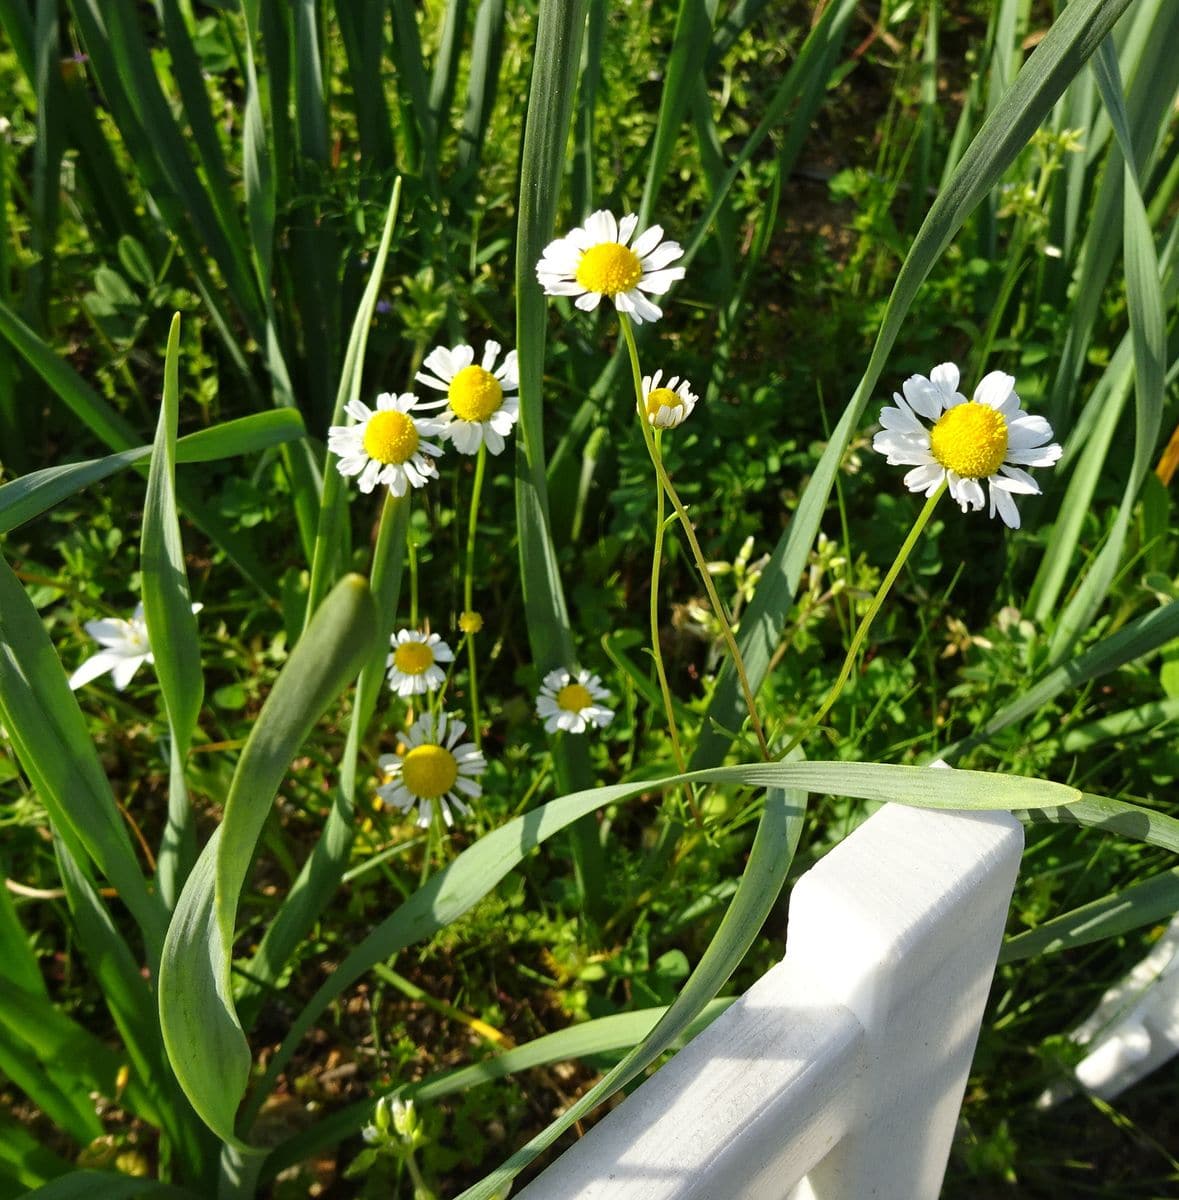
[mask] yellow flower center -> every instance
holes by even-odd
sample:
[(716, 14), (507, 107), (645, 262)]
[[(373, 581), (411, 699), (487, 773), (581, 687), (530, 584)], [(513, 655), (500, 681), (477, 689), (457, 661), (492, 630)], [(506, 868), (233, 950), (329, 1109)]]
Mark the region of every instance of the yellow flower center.
[(610, 296), (628, 291), (638, 283), (642, 276), (641, 261), (632, 250), (616, 242), (609, 242), (596, 245), (585, 251), (578, 266), (575, 277), (578, 283), (588, 291)]
[(454, 377), (449, 386), (449, 406), (460, 419), (468, 421), (484, 421), (500, 408), (503, 400), (503, 388), (492, 373), (477, 365), (470, 365), (460, 370)]
[(407, 789), (413, 795), (421, 799), (436, 799), (450, 791), (458, 778), (458, 764), (452, 753), (444, 747), (434, 744), (427, 744), (411, 749), (402, 762), (402, 778)]
[(480, 613), (473, 611), (464, 611), (460, 616), (458, 624), (461, 631), (465, 634), (477, 634), (483, 627), (483, 619)]
[(559, 690), (555, 698), (557, 705), (564, 710), (575, 713), (581, 711), (593, 703), (591, 694), (586, 687), (579, 683), (570, 683)]
[(369, 457), (386, 464), (402, 464), (409, 460), (419, 447), (419, 434), (413, 421), (407, 414), (393, 410), (383, 410), (377, 412), (367, 423), (363, 437), (363, 446)]
[(394, 667), (403, 674), (415, 676), (420, 675), (433, 665), (435, 660), (432, 648), (424, 642), (409, 641), (398, 644), (393, 654)]
[(647, 395), (646, 406), (648, 417), (653, 419), (657, 416), (661, 407), (674, 409), (683, 405), (683, 401), (678, 393), (669, 388), (662, 387), (653, 390)]
[(1008, 445), (1007, 423), (1003, 415), (988, 405), (972, 401), (950, 408), (936, 423), (930, 433), (931, 451), (936, 460), (943, 466), (964, 478), (982, 478), (994, 474), (1005, 459)]

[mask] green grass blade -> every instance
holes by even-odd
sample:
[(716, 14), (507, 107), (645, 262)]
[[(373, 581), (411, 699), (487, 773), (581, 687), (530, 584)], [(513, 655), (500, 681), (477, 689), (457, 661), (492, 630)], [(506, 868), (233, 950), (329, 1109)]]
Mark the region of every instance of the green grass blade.
[(124, 823), (88, 733), (87, 726), (39, 615), (6, 561), (0, 557), (0, 715), (20, 763), (57, 829), (75, 856), (92, 860), (116, 889), (141, 929), (153, 961), (158, 958), (164, 930), (164, 913), (159, 898), (148, 893)]
[(428, 102), (432, 121), (435, 129), (441, 131), (447, 127), (455, 86), (469, 0), (447, 0), (439, 44), (431, 77)]
[(392, 133), (392, 123), (383, 87), (374, 86), (374, 81), (380, 78), (383, 67), (384, 29), (387, 7), (382, 4), (356, 4), (346, 0), (336, 0), (334, 7), (354, 99), (358, 138), (363, 159), (382, 174), (392, 168), (395, 160)]
[(1123, 240), (1128, 312), (1133, 353), (1136, 405), (1134, 453), (1123, 497), (1111, 533), (1058, 621), (1050, 645), (1050, 657), (1055, 663), (1065, 656), (1091, 622), (1105, 600), (1118, 569), (1139, 490), (1151, 469), (1162, 420), (1167, 332), (1154, 238), (1147, 219), (1114, 50), (1108, 38), (1095, 57), (1093, 65), (1105, 106), (1110, 115), (1123, 159)]
[[(805, 490), (790, 525), (773, 552), (742, 622), (739, 643), (753, 688), (758, 688), (763, 680), (824, 513), (838, 467), (878, 383), (912, 302), (932, 267), (972, 211), (995, 184), (1127, 6), (1130, 0), (1074, 0), (1055, 22), (971, 144), (926, 216), (894, 285), (868, 366)], [(732, 669), (725, 669), (719, 677), (692, 762), (696, 766), (721, 761), (731, 739), (726, 730), (739, 729), (744, 717), (744, 703)]]
[[(20, 477), (0, 487), (0, 533), (7, 532), (36, 517), (70, 496), (109, 476), (147, 459), (152, 451), (151, 445), (143, 445), (98, 459), (52, 467)], [(293, 409), (259, 413), (214, 426), (179, 439), (176, 444), (176, 462), (181, 463), (211, 462), (268, 448), (304, 436), (303, 420)]]
[(464, 180), (473, 180), (479, 167), (495, 101), (503, 50), (505, 0), (481, 0), (476, 15), (473, 31), (466, 99), (456, 155), (460, 173)]
[[(310, 571), (305, 623), (310, 621), (326, 593), (333, 584), (345, 558), (341, 551), (347, 548), (347, 516), (348, 492), (329, 452), (323, 467), (323, 488)], [(380, 291), (400, 205), (401, 181), (400, 176), (394, 182), (380, 242), (374, 257), (368, 281), (355, 315), (346, 350), (331, 425), (345, 424), (345, 406), (349, 401), (360, 397), (367, 340)]]
[[(645, 1038), (668, 1009), (664, 1006), (591, 1019), (535, 1039), (467, 1067), (450, 1069), (393, 1090), (400, 1099), (412, 1099), (420, 1106), (453, 1095), (466, 1095), (472, 1088), (527, 1070), (630, 1048)], [(372, 1120), (373, 1103), (371, 1099), (353, 1104), (321, 1120), (313, 1128), (277, 1146), (266, 1160), (262, 1178), (271, 1180), (277, 1173), (358, 1132)], [(735, 997), (712, 1000), (680, 1036), (685, 1041), (697, 1035), (733, 1003)]]
[(975, 733), (943, 749), (940, 756), (948, 759), (958, 757), (976, 747), (984, 744), (995, 734), (1025, 718), (1066, 690), (1079, 687), (1090, 680), (1149, 654), (1179, 635), (1179, 600), (1145, 614), (1049, 673), (1037, 683), (1024, 690), (1016, 700), (1004, 706)]
[(6, 1116), (0, 1115), (0, 1181), (11, 1181), (21, 1188), (39, 1190), (27, 1192), (27, 1195), (44, 1195), (41, 1185), (70, 1171), (72, 1164), (40, 1144), (24, 1126)]
[[(52, 1123), (55, 1127), (83, 1148), (103, 1134), (103, 1126), (80, 1078), (49, 1072), (23, 1039), (5, 1028), (5, 1036), (0, 1039), (0, 1073), (26, 1096)], [(4, 1005), (0, 1005), (0, 1022), (6, 1025)]]
[(667, 175), (678, 138), (693, 93), (701, 77), (712, 39), (710, 17), (705, 0), (681, 0), (670, 53), (666, 58), (666, 70), (653, 142), (648, 159), (648, 169), (639, 210), (639, 227), (644, 228), (649, 225), (660, 188)]
[(36, 327), (45, 328), (48, 319), (62, 189), (60, 177), (64, 149), (59, 27), (57, 0), (36, 0), (34, 11), (35, 86), (37, 95), (36, 136), (33, 151), (33, 188), (28, 237), (32, 260), (28, 267), (24, 299), (26, 316)]
[(773, 788), (902, 803), (913, 806), (978, 810), (1056, 808), (1076, 802), (1082, 793), (1073, 788), (1043, 780), (973, 771), (948, 771), (886, 764), (823, 762), (788, 762), (719, 767), (654, 780), (634, 781), (579, 791), (553, 800), (485, 835), (429, 880), (359, 944), (314, 995), (291, 1028), (245, 1113), (253, 1116), (301, 1039), (329, 1004), (371, 967), (459, 919), (495, 887), (529, 852), (568, 826), (610, 804), (619, 803), (644, 793), (692, 783)]
[[(521, 163), (515, 273), (520, 416), (517, 443), (515, 498), (524, 610), (534, 664), (539, 676), (561, 665), (571, 669), (577, 661), (552, 533), (543, 438), (543, 379), (547, 316), (546, 301), (535, 276), (535, 266), (552, 235), (570, 125), (585, 14), (584, 0), (555, 0), (540, 9)], [(575, 869), (582, 902), (592, 917), (603, 912), (602, 851), (594, 828), (586, 823), (572, 832)], [(590, 779), (587, 753), (581, 739), (557, 737), (553, 744), (554, 763), (561, 791), (584, 787)]]
[(464, 1200), (490, 1200), (504, 1194), (505, 1186), (564, 1132), (639, 1074), (679, 1039), (716, 996), (747, 953), (783, 887), (800, 836), (807, 796), (772, 788), (767, 791), (765, 806), (740, 884), (712, 940), (676, 998), (652, 1031), (594, 1086), (496, 1170), (462, 1194)]
[(161, 409), (149, 473), (142, 528), (141, 560), (144, 613), (155, 660), (155, 666), (172, 733), (182, 759), (186, 756), (204, 696), (197, 628), (188, 584), (175, 495), (176, 444), (179, 407), (178, 371), (180, 314), (174, 315), (167, 346)]
[(396, 72), (400, 115), (400, 125), (405, 148), (404, 158), (415, 167), (422, 168), (428, 177), (432, 172), (432, 164), (436, 162), (436, 137), (429, 100), (429, 88), (414, 5), (393, 3), (390, 7), (393, 31), (392, 56)]
[(1037, 927), (1010, 938), (1003, 945), (999, 958), (1000, 963), (1017, 961), (1074, 948), (1127, 933), (1146, 925), (1167, 920), (1179, 909), (1179, 868), (1173, 868), (1147, 880), (1046, 921)]
[(1137, 707), (1108, 715), (1066, 732), (1061, 745), (1066, 753), (1081, 753), (1106, 742), (1161, 728), (1165, 725), (1179, 720), (1179, 697), (1169, 697), (1161, 700), (1151, 701)]
[(172, 321), (166, 352), (161, 409), (148, 477), (141, 538), (141, 584), (144, 615), (171, 735), (168, 816), (157, 860), (157, 877), (164, 902), (171, 908), (196, 857), (195, 825), (185, 782), (185, 764), (205, 692), (198, 633), (188, 584), (175, 495), (176, 444), (179, 407), (178, 371), (180, 316), (177, 312)]
[(1080, 800), (1061, 808), (1046, 807), (1016, 813), (1024, 820), (1065, 825), (1076, 825), (1100, 830), (1132, 840), (1149, 844), (1179, 854), (1179, 820), (1153, 810), (1111, 798), (1084, 792)]
[(306, 636), (296, 644), (257, 720), (236, 768), (220, 826), (197, 862), (176, 906), (165, 944), (159, 983), (160, 1020), (168, 1055), (182, 1087), (206, 1124), (228, 1145), (237, 1146), (233, 1121), (249, 1076), (250, 1052), (234, 1009), (230, 973), (237, 910), (258, 839), (279, 786), (295, 754), (317, 720), (348, 683), (370, 651), (375, 636), (375, 614), (367, 582), (353, 575), (343, 580), (321, 606)]

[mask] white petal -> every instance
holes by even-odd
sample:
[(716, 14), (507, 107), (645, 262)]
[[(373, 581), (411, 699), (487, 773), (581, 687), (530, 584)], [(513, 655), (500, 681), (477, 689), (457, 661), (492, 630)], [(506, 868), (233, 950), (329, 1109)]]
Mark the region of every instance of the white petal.
[(930, 380), (947, 399), (953, 398), (958, 392), (960, 381), (960, 373), (957, 365), (951, 362), (945, 362), (934, 367), (930, 374)]
[(1034, 479), (1026, 472), (1017, 467), (1004, 465), (1000, 467), (1001, 474), (991, 476), (989, 480), (992, 489), (997, 488), (1010, 493), (1035, 495), (1041, 494), (1041, 489)]
[(575, 307), (582, 311), (592, 311), (596, 309), (600, 302), (601, 298), (601, 293), (593, 292), (587, 292), (575, 299)]
[(485, 344), (481, 365), (484, 370), (491, 372), (497, 358), (502, 348), (500, 344), (493, 340), (487, 340)]
[(906, 487), (913, 492), (921, 492), (929, 496), (940, 485), (945, 475), (945, 469), (939, 464), (935, 462), (930, 464), (920, 465), (905, 474), (903, 481)]
[(1004, 410), (1014, 393), (1014, 377), (1003, 372), (994, 371), (987, 374), (979, 383), (974, 391), (973, 398), (975, 402), (986, 404), (997, 410)]
[(677, 242), (665, 242), (640, 260), (644, 274), (654, 272), (666, 267), (677, 259), (683, 256), (683, 249)]
[(112, 679), (116, 688), (121, 691), (130, 683), (132, 677), (145, 660), (146, 656), (141, 656), (126, 657), (112, 667)]
[(617, 241), (618, 229), (617, 223), (612, 213), (606, 210), (598, 210), (587, 218), (583, 227), (586, 233), (592, 239), (591, 244)]
[(686, 272), (684, 267), (674, 267), (644, 275), (636, 286), (643, 291), (651, 294), (660, 295), (665, 294), (675, 282), (684, 278)]
[(629, 249), (641, 260), (657, 247), (663, 236), (663, 228), (659, 225), (652, 225), (637, 237)]
[(1025, 466), (1042, 467), (1050, 467), (1058, 461), (1062, 453), (1062, 448), (1059, 444), (1053, 443), (1046, 446), (1019, 450), (1009, 449), (1006, 456), (1007, 463), (1017, 463)]
[(945, 399), (943, 391), (922, 375), (913, 375), (903, 382), (902, 387), (905, 399), (916, 413), (932, 421), (936, 421), (943, 411)]
[[(426, 370), (432, 371), (444, 385), (452, 380), (458, 369), (455, 365), (449, 348), (440, 346), (434, 349), (423, 361), (423, 366)], [(419, 374), (417, 378), (421, 379), (423, 375)]]
[(623, 217), (619, 223), (618, 232), (618, 242), (623, 245), (627, 245), (638, 223), (638, 218), (637, 214), (628, 214)]
[(995, 488), (992, 478), (990, 492), (990, 517), (994, 516), (997, 509), (1001, 518), (1008, 527), (1014, 529), (1020, 529), (1020, 516), (1013, 497), (1007, 491)]
[(1052, 438), (1053, 432), (1048, 421), (1043, 416), (1025, 414), (1008, 422), (1008, 444), (1010, 448), (1024, 449), (1040, 445)]
[(629, 292), (615, 297), (615, 302), (620, 311), (625, 311), (621, 302), (625, 299), (629, 302), (636, 323), (651, 322), (659, 319), (662, 315), (662, 310), (655, 304), (640, 293), (636, 288)]
[(69, 688), (76, 690), (105, 673), (112, 670), (124, 660), (124, 656), (108, 651), (102, 651), (95, 654), (83, 662), (79, 667), (69, 678)]

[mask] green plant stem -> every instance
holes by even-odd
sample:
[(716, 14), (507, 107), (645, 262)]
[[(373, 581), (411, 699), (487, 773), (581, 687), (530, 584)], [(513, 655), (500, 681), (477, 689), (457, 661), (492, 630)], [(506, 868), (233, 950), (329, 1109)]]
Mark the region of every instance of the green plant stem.
[(413, 528), (411, 511), (406, 536), (406, 551), (410, 580), (410, 594), (409, 627), (415, 631), (418, 627), (418, 563), (416, 549), (416, 540)]
[[(484, 480), (487, 453), (485, 444), (481, 442), (478, 448), (469, 514), (464, 571), (464, 612), (473, 612), (473, 571), (480, 499)], [(475, 743), (478, 748), (482, 750), (482, 731), (480, 718), (475, 639), (474, 633), (467, 633), (465, 638), (469, 657), (471, 719)]]
[(947, 487), (947, 481), (943, 480), (937, 489), (927, 500), (877, 591), (853, 638), (838, 677), (821, 706), (789, 743), (780, 757), (784, 757), (804, 740), (823, 719), (837, 700), (850, 675), (858, 653), (878, 612)]
[[(724, 641), (740, 683), (752, 725), (764, 758), (770, 762), (771, 757), (763, 726), (759, 718), (744, 662), (734, 636), (730, 616), (715, 588), (690, 518), (667, 474), (650, 425), (644, 418), (639, 420), (645, 443), (660, 485), (670, 501), (683, 529), (712, 609), (720, 625)], [(634, 335), (629, 318), (619, 312), (619, 322), (628, 347), (635, 390), (642, 418), (642, 377)]]

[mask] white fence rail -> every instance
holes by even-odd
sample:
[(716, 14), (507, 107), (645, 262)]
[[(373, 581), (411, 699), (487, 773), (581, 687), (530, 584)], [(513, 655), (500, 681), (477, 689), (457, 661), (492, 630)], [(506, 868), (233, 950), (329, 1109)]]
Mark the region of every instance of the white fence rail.
[(520, 1194), (521, 1200), (932, 1200), (940, 1187), (1024, 843), (1021, 825), (1006, 813), (963, 814), (888, 806), (880, 810), (796, 883), (791, 897), (785, 959)]

